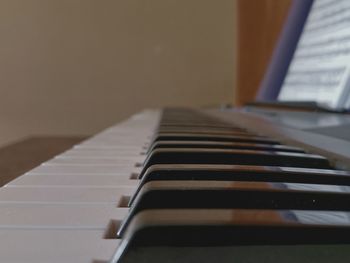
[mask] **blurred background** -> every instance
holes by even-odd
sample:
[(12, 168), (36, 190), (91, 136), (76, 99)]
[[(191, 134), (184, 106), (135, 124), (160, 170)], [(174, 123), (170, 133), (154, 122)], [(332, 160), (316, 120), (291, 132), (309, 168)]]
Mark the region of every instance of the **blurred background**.
[(227, 103), (240, 104), (252, 99), (259, 83), (290, 2), (286, 0), (151, 0), (147, 1), (137, 0), (0, 0), (0, 146), (34, 135), (91, 135), (145, 108), (168, 106), (217, 106)]

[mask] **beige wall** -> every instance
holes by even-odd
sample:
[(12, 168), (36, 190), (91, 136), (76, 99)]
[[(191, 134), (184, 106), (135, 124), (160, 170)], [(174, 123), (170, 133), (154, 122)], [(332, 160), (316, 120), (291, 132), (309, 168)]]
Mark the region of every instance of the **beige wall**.
[(167, 105), (181, 105), (201, 106), (232, 102), (234, 77), (234, 55), (235, 5), (233, 0), (90, 0), (0, 0), (0, 145), (24, 136), (35, 134), (92, 134), (146, 107), (157, 107)]

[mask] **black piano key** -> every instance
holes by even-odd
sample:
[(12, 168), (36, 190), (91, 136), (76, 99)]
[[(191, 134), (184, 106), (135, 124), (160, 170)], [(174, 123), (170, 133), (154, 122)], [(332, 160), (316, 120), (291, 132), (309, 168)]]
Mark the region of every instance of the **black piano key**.
[(221, 122), (216, 121), (218, 120), (209, 119), (201, 118), (203, 119), (197, 118), (188, 118), (182, 117), (178, 119), (172, 118), (162, 118), (160, 125), (181, 125), (179, 126), (186, 125), (190, 126), (204, 125), (208, 125), (212, 127), (238, 127), (233, 125)]
[(187, 129), (182, 128), (180, 129), (171, 129), (159, 128), (157, 132), (163, 134), (169, 133), (173, 134), (175, 133), (186, 134), (190, 134), (219, 135), (226, 135), (245, 136), (257, 136), (255, 135), (247, 132), (232, 130), (224, 130), (204, 129), (193, 129), (195, 128)]
[(216, 209), (229, 209), (233, 208), (256, 209), (286, 209), (309, 210), (337, 210), (350, 211), (350, 186), (327, 185), (271, 182), (221, 181), (153, 181), (145, 184), (138, 193), (127, 217), (121, 226), (118, 232), (118, 236), (122, 236), (132, 217), (137, 213), (143, 210), (154, 209), (205, 209), (209, 208)]
[(275, 140), (260, 136), (246, 136), (224, 135), (215, 135), (197, 134), (193, 134), (187, 133), (189, 134), (181, 133), (158, 133), (155, 137), (154, 141), (167, 141), (171, 140), (180, 141), (211, 141), (234, 142), (244, 142), (253, 143), (276, 144), (281, 144)]
[(134, 217), (122, 240), (121, 244), (116, 251), (111, 262), (115, 263), (119, 262), (128, 250), (143, 246), (195, 246), (199, 247), (212, 246), (255, 245), (278, 245), (323, 244), (350, 244), (350, 213), (342, 211), (310, 211), (288, 210), (262, 210), (218, 209), (212, 210), (200, 209), (194, 210), (184, 209), (163, 210), (144, 210)]
[(169, 122), (161, 122), (159, 126), (159, 128), (176, 128), (180, 127), (189, 128), (193, 128), (212, 129), (218, 129), (216, 130), (222, 129), (224, 130), (229, 129), (239, 131), (245, 131), (245, 129), (229, 124), (223, 123), (191, 123), (185, 122), (181, 123), (171, 122), (167, 121)]
[(244, 143), (238, 142), (233, 142), (211, 141), (157, 141), (150, 146), (149, 151), (150, 152), (155, 149), (162, 148), (199, 148), (234, 149), (258, 150), (267, 151), (275, 151), (290, 152), (294, 152), (305, 153), (302, 149), (297, 147), (289, 146), (278, 144)]
[(179, 149), (173, 148), (169, 149), (163, 148), (165, 149), (157, 149), (151, 152), (146, 159), (141, 174), (141, 177), (149, 166), (157, 164), (228, 164), (251, 165), (276, 166), (296, 167), (313, 168), (330, 169), (332, 168), (326, 158), (318, 155), (298, 153), (272, 152), (263, 151), (243, 150), (211, 149), (205, 149), (187, 148)]
[(295, 183), (318, 184), (341, 185), (350, 185), (350, 173), (345, 171), (322, 169), (316, 169), (293, 167), (254, 166), (234, 165), (172, 165), (164, 164), (162, 165), (154, 165), (148, 168), (141, 180), (134, 194), (130, 200), (129, 205), (130, 207), (138, 193), (144, 184), (151, 181), (177, 181), (185, 180), (226, 181), (245, 181), (268, 182), (286, 182)]
[(180, 126), (182, 125), (174, 126), (176, 125), (169, 126), (160, 124), (158, 128), (158, 131), (174, 132), (178, 131), (185, 132), (187, 131), (192, 132), (198, 131), (199, 132), (234, 132), (249, 133), (249, 132), (241, 128), (235, 127), (203, 127), (193, 126), (193, 127), (186, 125), (188, 126)]

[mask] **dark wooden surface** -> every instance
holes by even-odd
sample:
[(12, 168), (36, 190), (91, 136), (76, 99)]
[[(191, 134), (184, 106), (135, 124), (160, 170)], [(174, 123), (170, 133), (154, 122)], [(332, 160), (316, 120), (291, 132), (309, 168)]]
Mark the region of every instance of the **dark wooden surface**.
[(282, 28), (290, 6), (291, 0), (238, 0), (238, 73), (237, 88), (235, 104), (240, 105), (253, 101), (267, 67), (275, 45)]
[(39, 137), (30, 137), (4, 147), (0, 149), (0, 187), (19, 176), (53, 157), (85, 139), (87, 138), (83, 136), (58, 137), (43, 136)]

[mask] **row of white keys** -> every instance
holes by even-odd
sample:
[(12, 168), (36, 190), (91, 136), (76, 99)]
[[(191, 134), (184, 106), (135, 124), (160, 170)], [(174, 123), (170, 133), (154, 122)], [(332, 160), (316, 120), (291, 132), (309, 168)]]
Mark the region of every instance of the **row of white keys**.
[(0, 262), (36, 262), (65, 262), (69, 263), (92, 262), (106, 262), (111, 258), (119, 243), (119, 239), (111, 239), (109, 233), (116, 230), (116, 225), (122, 220), (128, 212), (127, 208), (119, 207), (120, 203), (128, 196), (132, 195), (138, 183), (132, 176), (140, 171), (140, 166), (145, 158), (145, 147), (150, 141), (159, 121), (160, 115), (159, 111), (148, 110), (136, 115), (125, 121), (100, 133), (12, 181), (0, 190)]

